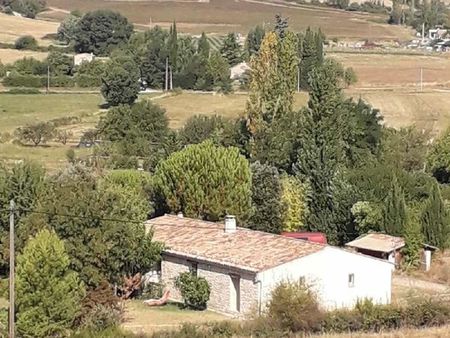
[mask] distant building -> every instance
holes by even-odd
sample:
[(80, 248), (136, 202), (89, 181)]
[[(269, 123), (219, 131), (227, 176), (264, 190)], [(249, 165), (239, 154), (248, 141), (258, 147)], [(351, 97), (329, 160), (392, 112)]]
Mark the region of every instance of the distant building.
[(249, 65), (245, 62), (242, 62), (230, 68), (231, 73), (230, 78), (233, 80), (238, 80), (243, 76), (245, 72), (250, 70), (251, 69)]
[(161, 276), (161, 282), (170, 292), (172, 300), (181, 301), (181, 295), (174, 285), (174, 280), (181, 272), (188, 272), (205, 278), (212, 289), (207, 307), (211, 310), (238, 316), (247, 314), (256, 309), (262, 311), (269, 300), (275, 287), (282, 281), (302, 281), (311, 286), (317, 294), (321, 306), (325, 309), (331, 309), (354, 306), (359, 299), (372, 299), (374, 303), (383, 304), (391, 303), (391, 279), (394, 265), (386, 261), (370, 257), (335, 247), (238, 227), (234, 217), (228, 215), (223, 224), (209, 222), (177, 216), (166, 215), (146, 221), (146, 231), (153, 231), (153, 240), (165, 243), (166, 248), (163, 252), (160, 271), (152, 274)]
[(74, 65), (77, 66), (81, 65), (84, 62), (88, 62), (88, 63), (92, 62), (95, 58), (95, 55), (92, 53), (82, 53), (74, 55)]
[(431, 40), (439, 40), (445, 38), (448, 32), (447, 29), (437, 28), (433, 29), (430, 29), (428, 32), (428, 38)]

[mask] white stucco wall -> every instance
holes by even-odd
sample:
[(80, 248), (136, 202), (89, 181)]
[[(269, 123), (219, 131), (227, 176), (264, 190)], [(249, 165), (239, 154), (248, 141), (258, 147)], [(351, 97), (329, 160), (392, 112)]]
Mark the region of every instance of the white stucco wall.
[[(359, 299), (370, 298), (374, 302), (380, 304), (390, 303), (391, 297), (391, 282), (394, 265), (380, 260), (370, 258), (366, 256), (349, 252), (334, 247), (325, 247), (323, 250), (262, 272), (257, 275), (257, 280), (261, 280), (261, 301), (264, 305), (270, 297), (271, 290), (280, 282), (284, 280), (298, 281), (303, 276), (307, 284), (312, 286), (317, 295), (322, 306), (327, 309), (346, 307), (353, 307)], [(348, 282), (349, 274), (354, 274), (354, 284), (351, 288)]]

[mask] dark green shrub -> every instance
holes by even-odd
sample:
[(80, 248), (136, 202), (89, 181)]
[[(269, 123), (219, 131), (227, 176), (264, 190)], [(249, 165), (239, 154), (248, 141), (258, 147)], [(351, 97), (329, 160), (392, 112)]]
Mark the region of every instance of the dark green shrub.
[(3, 85), (7, 87), (18, 87), (33, 88), (37, 88), (44, 87), (46, 83), (46, 78), (42, 77), (43, 76), (29, 75), (22, 75), (17, 73), (13, 73), (3, 79)]
[(210, 295), (210, 286), (205, 278), (196, 276), (189, 272), (185, 272), (180, 274), (175, 281), (175, 285), (180, 291), (182, 297), (186, 306), (196, 309), (202, 310), (206, 309), (207, 305)]
[(18, 38), (15, 42), (15, 49), (22, 50), (26, 50), (24, 49), (31, 50), (35, 50), (38, 46), (36, 39), (32, 36), (30, 35), (26, 35)]
[(59, 75), (57, 76), (52, 76), (50, 79), (50, 87), (73, 87), (75, 84), (74, 78), (70, 76), (64, 75)]
[(82, 88), (99, 87), (101, 86), (101, 77), (99, 76), (92, 76), (84, 74), (76, 74), (74, 78), (77, 86)]

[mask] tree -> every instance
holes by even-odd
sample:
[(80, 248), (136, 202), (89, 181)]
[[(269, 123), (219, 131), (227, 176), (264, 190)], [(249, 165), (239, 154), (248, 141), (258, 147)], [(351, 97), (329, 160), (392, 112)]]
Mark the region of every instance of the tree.
[(432, 145), (427, 157), (427, 169), (441, 184), (450, 183), (450, 128), (448, 128), (440, 138), (435, 141)]
[[(151, 208), (144, 192), (134, 186), (125, 186), (109, 180), (96, 180), (85, 168), (79, 166), (72, 166), (51, 178), (51, 188), (46, 199), (41, 200), (36, 214), (31, 214), (23, 223), (23, 229), (52, 228), (65, 243), (66, 250), (70, 258), (70, 268), (78, 273), (82, 281), (90, 288), (96, 288), (104, 279), (113, 284), (120, 282), (123, 276), (147, 272), (160, 258), (161, 245), (152, 241), (152, 233), (146, 233), (143, 222), (148, 219)], [(76, 215), (79, 217), (69, 217), (65, 215)]]
[(425, 202), (423, 212), (421, 216), (422, 230), (426, 243), (438, 247), (442, 249), (447, 247), (449, 242), (448, 238), (449, 232), (449, 227), (448, 223), (449, 219), (447, 210), (441, 195), (439, 185), (436, 183), (431, 186), (430, 198)]
[(46, 0), (6, 0), (6, 3), (2, 4), (2, 1), (0, 1), (0, 5), (4, 5), (5, 7), (9, 7), (11, 11), (17, 12), (23, 15), (28, 18), (35, 18), (38, 13), (46, 9)]
[(158, 165), (155, 175), (155, 184), (164, 201), (171, 212), (182, 212), (189, 217), (200, 218), (215, 221), (223, 218), (227, 214), (232, 214), (245, 221), (250, 211), (251, 176), (248, 161), (240, 155), (238, 149), (232, 148), (217, 147), (210, 140), (197, 145), (191, 145), (180, 151), (172, 154), (169, 158)]
[(311, 188), (310, 211), (307, 223), (308, 230), (326, 232), (328, 240), (332, 243), (338, 240), (338, 226), (335, 221), (336, 213), (336, 202), (333, 197), (335, 189), (335, 180), (339, 167), (344, 163), (343, 140), (343, 131), (345, 127), (342, 105), (343, 99), (341, 89), (338, 84), (333, 68), (326, 65), (326, 64), (311, 71), (309, 86), (311, 89), (307, 108), (303, 110), (301, 125), (302, 132), (299, 136), (298, 155), (295, 167), (298, 176), (304, 182), (308, 182)]
[(298, 61), (296, 57), (296, 38), (293, 33), (289, 32), (281, 42), (275, 32), (270, 32), (265, 35), (258, 55), (252, 59), (251, 68), (251, 75), (250, 94), (247, 102), (246, 111), (247, 128), (251, 137), (251, 155), (255, 156), (259, 153), (263, 153), (268, 149), (264, 149), (265, 137), (273, 121), (282, 117), (292, 111), (294, 96)]
[(359, 201), (353, 205), (351, 209), (351, 212), (354, 219), (356, 229), (359, 234), (364, 234), (368, 233), (372, 231), (378, 232), (383, 230), (383, 208), (376, 203), (365, 201)]
[(207, 66), (208, 74), (212, 80), (213, 85), (220, 91), (228, 94), (231, 90), (231, 83), (230, 70), (227, 62), (225, 58), (223, 58), (221, 54), (217, 52), (213, 52), (208, 61), (208, 68)]
[(179, 290), (184, 301), (185, 305), (191, 307), (195, 309), (202, 310), (206, 309), (210, 296), (210, 286), (208, 282), (204, 277), (200, 277), (196, 276), (189, 272), (184, 272), (175, 278), (175, 287)]
[(156, 27), (146, 32), (144, 37), (146, 41), (145, 45), (145, 50), (141, 58), (140, 66), (141, 78), (148, 88), (164, 88), (166, 65), (166, 60), (169, 55), (169, 50), (166, 42), (168, 39), (168, 35), (167, 31), (161, 29), (160, 27), (156, 26)]
[(66, 55), (60, 52), (56, 51), (50, 51), (46, 59), (47, 64), (49, 67), (52, 75), (71, 75), (72, 70), (73, 66), (73, 58)]
[(197, 144), (202, 142), (208, 139), (213, 139), (216, 143), (220, 144), (222, 134), (227, 127), (226, 125), (232, 123), (221, 116), (217, 115), (210, 116), (202, 115), (195, 115), (188, 119), (183, 127), (179, 132), (179, 138), (183, 145)]
[[(24, 163), (16, 164), (9, 169), (4, 168), (0, 165), (0, 205), (7, 206), (11, 200), (15, 201), (17, 211), (16, 216), (16, 221), (19, 225), (30, 211), (34, 210), (42, 196), (45, 196), (46, 187), (45, 180), (45, 171), (40, 165), (25, 161)], [(9, 265), (9, 215), (6, 213), (0, 213), (0, 275), (6, 275)], [(22, 250), (24, 242), (27, 238), (28, 234), (22, 232), (18, 232), (16, 246), (18, 251)]]
[(251, 165), (252, 179), (252, 190), (251, 194), (252, 198), (252, 215), (248, 222), (250, 228), (256, 230), (279, 234), (281, 233), (283, 229), (282, 216), (284, 211), (281, 198), (282, 192), (282, 188), (278, 171), (276, 168), (267, 165), (263, 165), (258, 162), (256, 162)]
[(32, 36), (30, 35), (27, 35), (19, 37), (14, 43), (15, 49), (22, 50), (26, 50), (24, 49), (31, 50), (35, 50), (38, 46), (36, 39)]
[(397, 177), (394, 174), (392, 181), (390, 190), (385, 200), (384, 217), (384, 231), (388, 234), (395, 236), (402, 236), (405, 230), (405, 227), (408, 221), (407, 216), (407, 211), (405, 201), (404, 194), (401, 188), (398, 183)]
[(129, 23), (127, 18), (123, 16), (119, 13), (108, 10), (96, 10), (85, 14), (78, 23), (75, 38), (75, 50), (78, 52), (90, 52), (100, 56), (106, 56), (115, 48), (127, 42), (133, 31), (133, 25)]
[(79, 23), (81, 19), (79, 16), (77, 16), (70, 14), (69, 16), (65, 17), (58, 28), (57, 33), (57, 38), (58, 40), (68, 44), (74, 41), (77, 33)]
[(15, 131), (15, 135), (18, 140), (26, 143), (31, 141), (35, 147), (42, 143), (45, 143), (53, 138), (55, 130), (54, 124), (47, 122), (40, 122), (35, 124), (17, 128)]
[(247, 54), (249, 58), (254, 55), (258, 53), (260, 48), (266, 32), (265, 31), (263, 27), (259, 25), (255, 26), (257, 27), (252, 28), (249, 32), (247, 36), (245, 47)]
[(229, 33), (223, 41), (223, 43), (220, 49), (220, 52), (227, 61), (230, 66), (236, 65), (243, 61), (242, 48), (238, 41), (235, 33)]
[(281, 177), (281, 184), (282, 190), (281, 197), (281, 201), (283, 205), (283, 213), (282, 217), (283, 231), (292, 232), (297, 231), (306, 227), (305, 223), (308, 215), (309, 187), (301, 182), (297, 177), (285, 175)]
[(209, 58), (210, 52), (210, 44), (206, 35), (205, 32), (202, 32), (202, 34), (198, 42), (197, 53), (203, 57), (204, 58)]
[(178, 37), (177, 33), (176, 22), (174, 21), (170, 28), (169, 36), (168, 40), (169, 58), (169, 64), (172, 70), (173, 71), (177, 69), (178, 49)]
[(0, 79), (4, 77), (5, 75), (6, 77), (6, 68), (5, 66), (1, 61), (0, 59)]
[(65, 130), (61, 130), (57, 131), (57, 140), (64, 145), (66, 145), (68, 140), (72, 137), (73, 137), (73, 132), (63, 129)]
[(98, 125), (99, 133), (102, 139), (116, 143), (119, 146), (120, 152), (128, 156), (139, 156), (144, 157), (149, 156), (151, 152), (155, 151), (163, 144), (169, 133), (168, 119), (165, 110), (149, 101), (145, 100), (132, 105), (131, 107), (123, 105), (110, 109), (106, 115), (100, 121)]
[(122, 104), (132, 104), (137, 99), (140, 88), (139, 79), (139, 73), (138, 68), (133, 59), (129, 57), (121, 57), (119, 58), (113, 59), (107, 64), (105, 73), (102, 77), (102, 82), (101, 91), (104, 98), (110, 105), (115, 106)]
[(407, 268), (416, 268), (420, 266), (421, 260), (421, 255), (424, 241), (424, 237), (421, 231), (420, 223), (418, 220), (411, 218), (405, 228), (404, 234), (405, 246), (402, 250), (402, 254), (404, 258), (404, 262)]
[(282, 14), (276, 14), (275, 17), (275, 28), (274, 30), (276, 33), (280, 38), (280, 39), (284, 39), (285, 36), (288, 29), (288, 22), (287, 18), (284, 18), (280, 15)]
[(64, 247), (64, 243), (60, 240), (54, 232), (47, 230), (42, 230), (27, 243), (22, 254), (17, 257), (17, 330), (20, 335), (26, 337), (34, 337), (67, 336), (81, 310), (81, 300), (84, 295), (84, 290), (76, 273), (70, 270), (70, 259)]
[(324, 37), (321, 31), (315, 32), (313, 32), (309, 27), (304, 34), (298, 34), (299, 39), (298, 50), (300, 62), (300, 84), (301, 88), (305, 89), (309, 89), (309, 77), (312, 70), (313, 70), (322, 64), (324, 60), (323, 53), (323, 47)]

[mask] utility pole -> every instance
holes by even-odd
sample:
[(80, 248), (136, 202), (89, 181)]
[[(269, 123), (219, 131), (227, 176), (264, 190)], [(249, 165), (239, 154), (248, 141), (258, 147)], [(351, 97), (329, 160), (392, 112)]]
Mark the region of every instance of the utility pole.
[(424, 43), (425, 35), (425, 23), (423, 23), (422, 26), (422, 44)]
[(15, 338), (15, 292), (14, 294), (15, 288), (14, 289), (15, 282), (14, 280), (15, 276), (15, 237), (14, 220), (15, 204), (12, 199), (10, 202), (10, 260), (9, 283), (9, 338)]
[(297, 81), (297, 92), (300, 92), (300, 64), (298, 68)]
[(173, 90), (173, 76), (172, 67), (168, 68), (170, 69), (170, 87), (169, 85), (170, 90)]
[(165, 77), (165, 91), (168, 91), (169, 83), (169, 71), (168, 67), (169, 69), (168, 62), (168, 56), (166, 59)]

